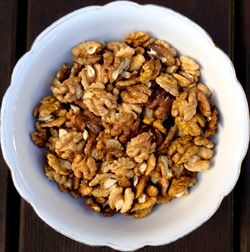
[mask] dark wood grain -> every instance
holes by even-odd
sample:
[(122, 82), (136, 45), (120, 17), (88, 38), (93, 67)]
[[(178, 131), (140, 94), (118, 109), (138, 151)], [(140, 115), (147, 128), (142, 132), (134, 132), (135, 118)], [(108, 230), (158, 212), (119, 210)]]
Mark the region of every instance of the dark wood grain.
[[(250, 101), (250, 15), (249, 17), (250, 9), (250, 1), (246, 0), (239, 1), (235, 1), (235, 44), (235, 48), (234, 52), (235, 56), (235, 64), (237, 75), (239, 80), (243, 86), (248, 98), (248, 104)], [(238, 229), (235, 236), (238, 235), (239, 247), (241, 252), (246, 252), (250, 251), (250, 168), (250, 153), (249, 151), (243, 163), (242, 168), (241, 174), (239, 180), (235, 189), (235, 195), (237, 195), (236, 202), (235, 212), (237, 224)]]
[[(229, 251), (233, 251), (234, 243), (233, 237), (234, 233), (234, 221), (233, 194), (225, 198), (221, 206), (214, 216), (209, 221), (187, 236), (171, 244), (160, 247), (147, 247), (140, 250), (141, 251), (194, 251), (192, 252), (200, 251), (207, 252), (216, 251), (220, 252)], [(232, 31), (234, 20), (232, 14), (234, 10), (232, 2), (228, 0), (219, 1), (215, 0), (206, 1), (192, 0), (179, 0), (163, 1), (137, 1), (141, 3), (153, 3), (166, 6), (180, 12), (189, 17), (202, 26), (212, 37), (216, 44), (232, 57), (233, 45), (232, 43), (234, 34)], [(81, 251), (100, 251), (100, 248), (95, 248), (86, 246), (71, 240), (61, 235), (49, 227), (42, 221), (37, 216), (29, 205), (22, 200), (21, 206), (20, 239), (20, 244), (19, 251), (22, 252), (30, 251), (34, 252), (53, 251), (70, 251), (74, 252)], [(37, 35), (45, 28), (58, 18), (75, 9), (92, 4), (103, 4), (109, 1), (53, 0), (44, 0), (38, 1), (32, 0), (28, 0), (27, 44), (27, 50)], [(114, 251), (111, 249), (107, 248), (103, 248), (103, 251)]]
[[(19, 206), (20, 198), (15, 189), (12, 182), (8, 168), (3, 159), (2, 154), (0, 154), (0, 252), (9, 251), (17, 249), (18, 243), (19, 211)], [(11, 0), (7, 1), (0, 1), (0, 29), (1, 33), (0, 40), (0, 49), (1, 47), (0, 60), (1, 64), (0, 71), (0, 78), (1, 82), (0, 89), (0, 101), (2, 101), (2, 97), (9, 85), (10, 81), (11, 72), (15, 63), (16, 58), (21, 56), (16, 56), (16, 32), (17, 10), (17, 0)], [(13, 212), (13, 217), (9, 214), (12, 208), (17, 210)]]

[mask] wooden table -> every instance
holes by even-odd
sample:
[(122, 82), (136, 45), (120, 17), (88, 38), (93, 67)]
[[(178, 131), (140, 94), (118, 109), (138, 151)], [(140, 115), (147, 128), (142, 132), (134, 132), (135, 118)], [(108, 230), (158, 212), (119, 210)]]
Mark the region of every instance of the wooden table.
[[(151, 3), (163, 5), (173, 9), (185, 15), (195, 21), (209, 33), (217, 45), (230, 56), (236, 67), (237, 75), (250, 99), (250, 0), (172, 0), (166, 1), (162, 0), (152, 1), (136, 1), (140, 3)], [(0, 71), (0, 93), (2, 97), (10, 82), (11, 72), (16, 62), (30, 47), (33, 41), (38, 34), (55, 20), (78, 8), (93, 4), (104, 4), (110, 1), (72, 0), (0, 0), (0, 7), (0, 60), (1, 64)], [(219, 209), (212, 218), (195, 231), (183, 238), (171, 244), (160, 247), (146, 247), (139, 251), (174, 251), (211, 252), (238, 251), (245, 252), (250, 251), (250, 172), (249, 165), (250, 157), (249, 153), (243, 164), (240, 178), (233, 192), (224, 199)], [(0, 252), (10, 251), (31, 252), (54, 252), (103, 251), (114, 251), (109, 248), (95, 248), (86, 246), (71, 240), (56, 232), (42, 221), (36, 214), (29, 204), (24, 201), (18, 194), (13, 185), (10, 174), (1, 156), (0, 181)]]

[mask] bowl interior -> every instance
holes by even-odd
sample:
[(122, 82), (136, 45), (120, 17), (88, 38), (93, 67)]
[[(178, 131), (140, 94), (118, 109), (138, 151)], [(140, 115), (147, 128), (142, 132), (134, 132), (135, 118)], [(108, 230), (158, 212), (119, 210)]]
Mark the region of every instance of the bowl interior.
[[(25, 193), (46, 222), (58, 230), (78, 240), (94, 244), (120, 244), (132, 248), (134, 244), (152, 244), (175, 239), (197, 226), (211, 213), (211, 209), (215, 209), (227, 189), (232, 187), (238, 174), (238, 157), (242, 149), (237, 147), (243, 145), (243, 136), (238, 135), (239, 129), (243, 134), (247, 134), (244, 128), (239, 122), (245, 123), (245, 112), (242, 108), (242, 95), (235, 86), (230, 69), (230, 64), (215, 50), (209, 39), (198, 27), (159, 8), (148, 7), (140, 8), (135, 6), (125, 5), (121, 8), (117, 6), (102, 8), (98, 8), (76, 14), (73, 18), (65, 18), (63, 22), (55, 27), (35, 44), (29, 56), (25, 61), (13, 82), (17, 82), (16, 88), (12, 90), (6, 106), (5, 118), (8, 129), (6, 133), (7, 144), (12, 156), (11, 167), (17, 174), (17, 180)], [(220, 109), (220, 121), (219, 132), (214, 140), (217, 144), (216, 149), (216, 155), (213, 160), (213, 164), (210, 170), (201, 174), (197, 185), (191, 190), (191, 194), (187, 197), (174, 200), (169, 204), (158, 206), (151, 215), (144, 219), (136, 220), (127, 217), (117, 216), (110, 218), (106, 218), (90, 211), (85, 207), (80, 199), (76, 200), (71, 198), (68, 194), (60, 192), (54, 183), (49, 181), (43, 174), (43, 150), (37, 148), (31, 141), (29, 135), (34, 129), (34, 120), (32, 114), (32, 110), (41, 98), (50, 93), (49, 88), (54, 75), (61, 64), (65, 62), (71, 62), (71, 54), (70, 49), (76, 44), (85, 40), (122, 40), (124, 36), (133, 31), (145, 31), (161, 39), (168, 41), (180, 54), (192, 57), (200, 63), (203, 82), (209, 86), (213, 93), (213, 101)]]

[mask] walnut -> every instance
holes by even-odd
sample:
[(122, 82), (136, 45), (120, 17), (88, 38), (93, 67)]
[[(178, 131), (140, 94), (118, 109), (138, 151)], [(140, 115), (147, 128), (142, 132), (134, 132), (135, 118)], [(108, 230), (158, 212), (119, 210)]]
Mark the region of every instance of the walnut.
[(109, 196), (109, 200), (108, 200), (110, 208), (112, 209), (116, 208), (117, 211), (121, 209), (123, 207), (124, 203), (122, 192), (123, 192), (123, 188), (121, 187), (115, 187), (111, 192)]
[(188, 162), (187, 161), (184, 165), (187, 170), (194, 172), (203, 171), (208, 169), (210, 165), (209, 162), (209, 160), (202, 160), (197, 156), (195, 155), (191, 157)]
[(119, 81), (116, 83), (116, 87), (120, 87), (119, 88), (123, 87), (127, 87), (132, 86), (136, 84), (137, 84), (137, 78), (131, 78), (131, 79), (120, 81)]
[(201, 112), (205, 117), (210, 117), (211, 115), (211, 111), (210, 104), (208, 99), (204, 93), (200, 91), (198, 91), (197, 94), (198, 105)]
[(82, 98), (83, 92), (80, 81), (81, 81), (79, 77), (74, 77), (67, 79), (64, 81), (59, 85), (57, 84), (51, 87), (51, 90), (54, 96), (61, 102), (65, 103), (69, 103)]
[(64, 63), (57, 72), (56, 75), (56, 79), (57, 79), (61, 82), (65, 80), (69, 77), (70, 73), (70, 66), (66, 63)]
[(156, 42), (150, 45), (149, 46), (150, 51), (148, 53), (153, 56), (155, 56), (161, 60), (161, 62), (169, 66), (173, 66), (175, 63), (176, 50), (172, 48), (165, 42), (161, 40), (157, 40)]
[(126, 36), (125, 40), (127, 44), (134, 46), (132, 47), (137, 47), (144, 46), (144, 44), (146, 44), (150, 39), (150, 35), (145, 32), (134, 32), (130, 33), (130, 34)]
[(101, 64), (97, 63), (93, 65), (93, 67), (95, 71), (95, 77), (94, 81), (95, 83), (99, 83), (100, 85), (100, 83), (105, 84), (109, 81), (109, 76), (108, 71), (105, 67), (104, 65), (99, 65)]
[(107, 48), (112, 51), (113, 51), (115, 57), (112, 65), (108, 67), (109, 71), (109, 78), (111, 83), (116, 80), (121, 73), (129, 68), (132, 56), (134, 54), (135, 50), (126, 44), (127, 43), (115, 41), (114, 42), (110, 42), (107, 44)]
[(202, 127), (203, 129), (205, 125), (205, 121), (204, 117), (198, 114), (196, 114), (190, 121), (186, 121), (180, 117), (176, 117), (175, 120), (175, 122), (177, 126), (180, 133), (180, 134), (185, 135), (198, 136), (202, 134)]
[(150, 208), (151, 208), (155, 205), (157, 200), (156, 199), (155, 197), (150, 197), (143, 203), (135, 203), (133, 208), (132, 211), (139, 211), (144, 210)]
[(149, 82), (150, 80), (154, 80), (159, 74), (161, 69), (161, 64), (159, 60), (151, 59), (151, 60), (146, 62), (142, 67), (142, 71), (139, 77), (138, 76), (138, 81), (145, 84)]
[(79, 178), (83, 178), (82, 177), (88, 180), (91, 180), (94, 176), (96, 172), (97, 169), (95, 161), (92, 157), (88, 156), (85, 156), (81, 154), (76, 154), (76, 155), (72, 163), (72, 169), (74, 173), (75, 176)]
[(207, 86), (208, 85), (206, 85), (202, 83), (198, 83), (197, 85), (197, 89), (204, 93), (206, 96), (206, 97), (210, 97), (211, 96), (211, 92)]
[(154, 154), (150, 154), (150, 155), (147, 161), (147, 165), (146, 167), (145, 174), (146, 176), (150, 175), (150, 174), (154, 169), (156, 165), (156, 159)]
[(175, 73), (173, 73), (173, 77), (178, 81), (178, 85), (184, 88), (184, 87), (188, 87), (192, 82), (187, 78), (186, 78), (183, 76), (179, 74)]
[(66, 116), (67, 110), (65, 109), (61, 109), (54, 111), (53, 114), (48, 115), (44, 116), (43, 117), (39, 116), (38, 121), (42, 123), (40, 125), (42, 128), (47, 127), (59, 127), (67, 120), (65, 114)]
[(66, 189), (66, 192), (69, 188), (69, 191), (72, 187), (72, 184), (73, 180), (67, 175), (62, 175), (56, 172), (52, 167), (47, 164), (46, 164), (44, 168), (45, 175), (51, 180), (55, 181), (58, 185), (60, 189), (61, 186)]
[(86, 65), (86, 67), (82, 69), (80, 73), (79, 74), (80, 78), (81, 76), (81, 83), (83, 87), (85, 90), (88, 89), (91, 83), (94, 82), (96, 75), (95, 69), (90, 65)]
[(73, 131), (72, 132), (68, 132), (60, 138), (55, 142), (55, 152), (62, 158), (71, 160), (75, 154), (80, 153), (83, 151), (84, 146), (85, 142), (83, 139), (82, 133)]
[(126, 152), (129, 157), (134, 158), (135, 161), (139, 163), (141, 163), (145, 160), (147, 160), (149, 156), (155, 149), (156, 144), (155, 143), (151, 143), (151, 139), (152, 137), (150, 133), (146, 132), (144, 132), (131, 139), (131, 140), (127, 145), (127, 147)]
[(135, 117), (134, 113), (129, 112), (123, 112), (123, 111), (120, 113), (110, 122), (111, 124), (110, 134), (113, 136), (118, 137), (118, 138), (121, 143), (125, 143), (136, 134), (139, 128), (140, 124), (139, 120), (136, 118)]
[(196, 112), (197, 103), (196, 94), (192, 92), (193, 93), (182, 92), (179, 97), (175, 98), (177, 99), (173, 101), (172, 108), (172, 116), (175, 117), (179, 116), (183, 118), (186, 122), (187, 121), (191, 120), (196, 113)]
[[(85, 121), (83, 113), (80, 111), (78, 107), (76, 107), (73, 109), (72, 107), (66, 114), (66, 118), (68, 119), (65, 124), (67, 128), (71, 128), (71, 129), (79, 131), (83, 131), (85, 127)], [(78, 111), (76, 112), (74, 111), (75, 108)]]
[(71, 163), (69, 161), (58, 158), (53, 154), (51, 153), (47, 153), (46, 157), (47, 159), (48, 165), (55, 170), (55, 172), (61, 175), (69, 175), (69, 174), (71, 171)]
[(116, 108), (117, 105), (116, 100), (117, 98), (113, 95), (112, 94), (105, 91), (105, 90), (93, 88), (93, 89), (86, 91), (83, 96), (83, 101), (87, 108), (93, 113), (97, 116), (104, 116), (108, 114), (110, 109), (112, 109)]
[(102, 160), (112, 161), (114, 156), (118, 158), (122, 156), (123, 154), (123, 147), (119, 141), (115, 139), (112, 139), (112, 136), (103, 132), (101, 132), (97, 138), (96, 149), (97, 158), (101, 160)]
[(161, 74), (160, 76), (156, 78), (156, 83), (167, 92), (174, 96), (178, 96), (179, 94), (178, 86), (177, 85), (177, 81), (171, 76), (173, 75), (167, 74)]
[(143, 218), (150, 214), (152, 211), (153, 207), (149, 208), (147, 208), (143, 210), (134, 211), (132, 214), (134, 218), (138, 219), (139, 218)]
[(131, 58), (131, 62), (130, 64), (129, 71), (134, 72), (132, 71), (137, 71), (142, 67), (146, 60), (144, 56), (142, 55), (144, 54), (140, 54), (140, 53), (136, 55)]
[(36, 131), (31, 133), (31, 138), (34, 143), (39, 147), (44, 147), (48, 139), (47, 130), (42, 128), (39, 122), (36, 122), (35, 125)]
[(92, 190), (93, 192), (93, 187), (90, 186), (86, 184), (81, 184), (79, 189), (79, 193), (83, 196), (91, 196)]
[(136, 164), (133, 160), (127, 157), (121, 157), (111, 163), (103, 162), (101, 169), (101, 171), (106, 173), (110, 171), (119, 177), (116, 178), (122, 178), (119, 176), (125, 176), (123, 177), (131, 178), (134, 176), (134, 172), (133, 169), (135, 168)]
[(148, 98), (151, 94), (151, 90), (145, 85), (143, 84), (139, 84), (137, 85), (131, 86), (126, 88), (126, 90), (121, 93), (121, 96), (124, 102), (127, 103), (138, 104), (147, 102)]
[(194, 138), (194, 144), (198, 146), (203, 146), (207, 148), (212, 149), (214, 146), (213, 142), (206, 138), (199, 136), (198, 136)]
[(124, 198), (124, 203), (120, 211), (121, 213), (125, 213), (129, 211), (131, 209), (133, 202), (134, 198), (134, 194), (131, 188), (127, 188), (125, 189)]
[(189, 73), (195, 76), (199, 76), (200, 75), (199, 66), (195, 61), (190, 58), (186, 56), (181, 56), (180, 59), (181, 63), (181, 67), (184, 71)]
[(136, 191), (135, 198), (138, 199), (143, 193), (144, 189), (145, 189), (148, 178), (145, 176), (141, 176), (143, 177), (140, 177), (136, 186), (135, 187)]
[(162, 121), (163, 120), (155, 120), (153, 123), (153, 127), (157, 129), (164, 134), (166, 134), (166, 128), (163, 126)]
[(215, 105), (213, 108), (212, 106), (212, 111), (211, 118), (208, 123), (208, 126), (205, 132), (205, 137), (209, 137), (214, 135), (217, 129), (218, 125), (218, 111)]
[(74, 61), (82, 65), (94, 64), (100, 61), (102, 57), (102, 56), (97, 54), (100, 52), (101, 52), (105, 45), (104, 43), (93, 41), (86, 41), (88, 42), (83, 42), (79, 44), (72, 49), (72, 53), (73, 55)]
[(170, 187), (168, 191), (168, 194), (173, 197), (177, 197), (177, 198), (182, 196), (183, 195), (188, 194), (188, 187), (192, 187), (196, 182), (196, 180), (195, 178), (182, 176), (178, 179), (173, 179)]
[(163, 152), (164, 153), (166, 152), (167, 148), (170, 144), (172, 140), (177, 133), (178, 132), (178, 128), (177, 128), (176, 124), (172, 127), (171, 127), (167, 134), (165, 139), (160, 147), (159, 146), (159, 151)]
[(50, 96), (47, 96), (41, 100), (39, 106), (37, 108), (38, 115), (37, 116), (39, 117), (39, 121), (48, 121), (43, 119), (52, 114), (61, 108), (61, 105), (59, 101), (54, 97)]

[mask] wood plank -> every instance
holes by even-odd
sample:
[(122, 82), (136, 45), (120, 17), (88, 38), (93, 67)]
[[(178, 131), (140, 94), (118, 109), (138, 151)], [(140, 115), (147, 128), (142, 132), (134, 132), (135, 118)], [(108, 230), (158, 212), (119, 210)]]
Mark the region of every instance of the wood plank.
[[(247, 0), (242, 0), (240, 1), (235, 1), (236, 12), (235, 13), (235, 59), (236, 72), (239, 79), (246, 93), (248, 100), (248, 104), (250, 101), (250, 29), (249, 31), (250, 23), (250, 18), (249, 14), (250, 10), (250, 2)], [(250, 251), (250, 169), (249, 171), (250, 163), (250, 153), (249, 151), (243, 163), (242, 167), (242, 171), (240, 176), (239, 181), (235, 189), (237, 197), (236, 200), (236, 209), (235, 214), (237, 217), (237, 222), (235, 226), (238, 226), (237, 232), (240, 249), (241, 252), (246, 252)]]
[[(15, 189), (13, 185), (12, 181), (10, 177), (10, 173), (1, 153), (0, 156), (0, 183), (1, 187), (0, 192), (0, 251), (16, 251), (18, 244), (19, 211), (20, 198)], [(15, 63), (16, 55), (15, 44), (16, 46), (16, 30), (17, 0), (11, 0), (7, 1), (0, 1), (0, 31), (1, 29), (0, 44), (1, 51), (0, 58), (1, 65), (0, 72), (0, 78), (1, 82), (0, 89), (0, 98), (1, 102), (4, 94), (9, 85), (12, 69)]]
[[(231, 194), (225, 198), (220, 208), (214, 216), (205, 224), (189, 235), (172, 244), (160, 247), (148, 247), (139, 251), (207, 251), (232, 251), (233, 245), (233, 195)], [(206, 1), (192, 0), (175, 0), (167, 1), (160, 0), (152, 2), (156, 4), (164, 5), (182, 13), (195, 21), (209, 32), (217, 45), (223, 49), (226, 53), (231, 54), (232, 48), (231, 40), (232, 38), (231, 28), (232, 24), (232, 6), (231, 1), (227, 0), (219, 1), (214, 0)], [(73, 241), (57, 233), (40, 220), (28, 204), (22, 201), (21, 212), (20, 237), (20, 252), (29, 251), (35, 252), (48, 251), (98, 251), (99, 249), (83, 245)], [(41, 1), (29, 0), (28, 21), (28, 34), (27, 47), (29, 48), (35, 38), (39, 33), (56, 19), (73, 10), (91, 4), (102, 4), (109, 1), (85, 1), (75, 0), (71, 1), (63, 0), (45, 0)], [(142, 3), (153, 3), (150, 1), (136, 1)], [(103, 248), (104, 251), (114, 251), (108, 248)]]

